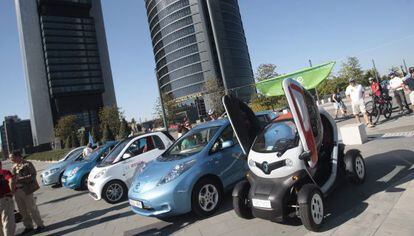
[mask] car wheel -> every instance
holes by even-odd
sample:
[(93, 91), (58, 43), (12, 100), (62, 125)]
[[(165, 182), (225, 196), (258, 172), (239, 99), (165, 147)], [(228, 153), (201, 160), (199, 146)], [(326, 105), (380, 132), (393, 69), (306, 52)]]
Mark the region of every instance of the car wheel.
[(365, 162), (362, 156), (358, 150), (349, 150), (346, 154), (344, 159), (346, 167), (346, 171), (348, 176), (351, 183), (357, 184), (361, 184), (364, 182), (366, 175), (366, 169)]
[(86, 174), (82, 177), (80, 185), (79, 190), (86, 190), (87, 188), (87, 183), (89, 174), (90, 173)]
[(114, 180), (109, 182), (104, 186), (102, 193), (102, 197), (107, 203), (114, 204), (122, 201), (126, 198), (127, 194), (127, 188), (123, 182), (118, 180)]
[(198, 181), (195, 185), (192, 192), (192, 208), (193, 212), (202, 217), (210, 216), (217, 210), (220, 205), (222, 201), (223, 195), (222, 190), (220, 184), (216, 181), (209, 178), (205, 178)]
[(320, 228), (323, 222), (324, 218), (324, 209), (323, 196), (321, 192), (317, 186), (313, 184), (306, 184), (300, 189), (298, 194), (299, 214), (301, 220), (306, 229), (317, 232)]
[(234, 210), (239, 217), (246, 219), (252, 219), (253, 217), (252, 211), (248, 203), (248, 194), (250, 189), (250, 185), (248, 181), (245, 180), (240, 182), (234, 187), (233, 194), (233, 206)]

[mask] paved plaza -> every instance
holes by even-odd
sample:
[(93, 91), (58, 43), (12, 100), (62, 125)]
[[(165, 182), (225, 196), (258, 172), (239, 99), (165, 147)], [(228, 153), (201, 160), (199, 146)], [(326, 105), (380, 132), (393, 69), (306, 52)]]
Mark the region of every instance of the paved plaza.
[[(154, 218), (141, 217), (132, 213), (127, 202), (114, 205), (110, 205), (103, 201), (93, 201), (86, 191), (75, 191), (63, 188), (42, 187), (36, 194), (37, 200), (41, 214), (47, 226), (47, 231), (41, 235), (166, 235), (174, 234), (181, 235), (307, 235), (414, 235), (414, 184), (412, 180), (414, 176), (414, 115), (397, 117), (383, 122), (375, 128), (367, 129), (369, 140), (366, 144), (346, 148), (359, 148), (366, 160), (368, 175), (366, 181), (362, 186), (356, 186), (345, 182), (326, 199), (327, 214), (325, 223), (320, 233), (311, 233), (304, 228), (298, 220), (283, 224), (274, 223), (259, 219), (244, 220), (236, 216), (232, 209), (231, 194), (227, 194), (226, 199), (218, 214), (206, 219), (200, 219), (192, 214), (161, 220)], [(48, 163), (35, 162), (38, 173), (48, 165)], [(339, 126), (354, 122), (354, 118), (337, 122)], [(17, 227), (18, 233), (24, 229), (20, 222)]]

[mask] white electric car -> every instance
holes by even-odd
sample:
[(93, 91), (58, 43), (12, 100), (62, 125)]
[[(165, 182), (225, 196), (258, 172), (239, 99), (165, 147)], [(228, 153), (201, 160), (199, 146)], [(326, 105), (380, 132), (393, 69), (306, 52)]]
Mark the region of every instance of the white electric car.
[(239, 182), (233, 190), (233, 206), (237, 215), (247, 219), (255, 217), (266, 219), (277, 222), (283, 222), (289, 217), (298, 216), (306, 228), (313, 231), (318, 231), (323, 222), (325, 214), (324, 205), (324, 198), (328, 196), (332, 189), (345, 178), (356, 184), (363, 183), (366, 175), (365, 162), (359, 151), (354, 149), (348, 151), (344, 155), (344, 145), (339, 143), (336, 123), (326, 111), (318, 108), (310, 93), (303, 88), (298, 82), (292, 79), (285, 79), (282, 84), (290, 110), (277, 118), (263, 128), (258, 120), (247, 105), (235, 98), (228, 96), (223, 96), (223, 102), (230, 121), (244, 154), (235, 158), (246, 158), (250, 169), (247, 175), (247, 180)]
[(127, 138), (117, 144), (114, 148), (100, 163), (100, 164), (93, 168), (88, 177), (88, 188), (91, 197), (97, 200), (103, 199), (107, 202), (113, 204), (126, 199), (129, 187), (135, 175), (143, 170), (148, 162), (160, 156), (174, 141), (170, 134), (166, 132), (156, 132)]

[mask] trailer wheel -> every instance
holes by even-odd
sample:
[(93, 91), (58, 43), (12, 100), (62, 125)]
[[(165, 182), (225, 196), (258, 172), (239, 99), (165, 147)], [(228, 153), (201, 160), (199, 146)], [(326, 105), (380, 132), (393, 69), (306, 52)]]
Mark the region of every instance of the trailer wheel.
[(358, 150), (349, 150), (345, 155), (344, 160), (346, 167), (346, 169), (347, 175), (351, 183), (356, 184), (358, 185), (363, 183), (365, 179), (366, 175), (366, 168), (364, 159)]
[(253, 215), (250, 207), (248, 203), (248, 194), (250, 189), (250, 185), (248, 181), (245, 180), (240, 182), (234, 187), (232, 195), (233, 201), (233, 206), (234, 210), (239, 217), (246, 219), (252, 219)]
[(308, 230), (318, 232), (323, 222), (324, 218), (324, 208), (323, 197), (322, 193), (316, 185), (312, 184), (305, 184), (300, 190), (298, 194), (299, 214), (301, 220), (303, 224)]

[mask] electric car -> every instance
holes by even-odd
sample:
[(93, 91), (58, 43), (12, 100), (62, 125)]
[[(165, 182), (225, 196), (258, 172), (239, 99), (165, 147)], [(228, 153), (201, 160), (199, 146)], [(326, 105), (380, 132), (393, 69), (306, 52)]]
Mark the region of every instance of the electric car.
[(154, 159), (159, 156), (173, 143), (174, 139), (166, 132), (156, 132), (127, 138), (122, 141), (96, 166), (92, 170), (88, 182), (88, 187), (90, 194), (90, 196), (96, 200), (100, 200), (102, 198), (107, 202), (113, 204), (121, 201), (125, 199), (130, 185), (134, 176), (145, 168), (146, 163)]
[(61, 185), (61, 178), (67, 166), (71, 164), (76, 161), (80, 160), (84, 147), (79, 147), (70, 151), (62, 158), (56, 163), (49, 165), (46, 169), (41, 172), (41, 181), (44, 186), (53, 185)]
[(73, 189), (82, 190), (86, 189), (87, 185), (87, 181), (89, 174), (93, 167), (97, 165), (110, 151), (117, 143), (116, 141), (108, 141), (102, 146), (95, 149), (92, 153), (85, 157), (82, 157), (82, 160), (74, 163), (68, 166), (64, 172), (61, 178), (62, 185), (67, 188)]
[(129, 201), (133, 211), (140, 215), (147, 216), (162, 217), (183, 214), (192, 211), (201, 216), (207, 216), (212, 214), (218, 209), (226, 191), (231, 191), (235, 184), (244, 178), (248, 168), (246, 161), (232, 157), (241, 155), (241, 150), (228, 119), (220, 119), (201, 124), (193, 128), (173, 144), (166, 152), (150, 163), (140, 174), (136, 175), (128, 193)]
[(298, 82), (292, 79), (285, 79), (282, 84), (289, 106), (290, 112), (285, 112), (264, 128), (261, 128), (259, 122), (247, 105), (235, 98), (228, 96), (223, 96), (223, 104), (244, 154), (239, 158), (247, 158), (249, 169), (246, 180), (239, 182), (233, 190), (233, 206), (237, 215), (246, 219), (255, 217), (283, 223), (288, 217), (298, 216), (306, 228), (312, 231), (318, 231), (324, 220), (324, 199), (343, 177), (347, 177), (352, 183), (359, 184), (363, 183), (366, 175), (364, 159), (358, 150), (350, 150), (344, 155), (344, 145), (338, 143), (338, 136), (336, 123), (326, 111), (318, 108), (310, 93), (303, 88)]

